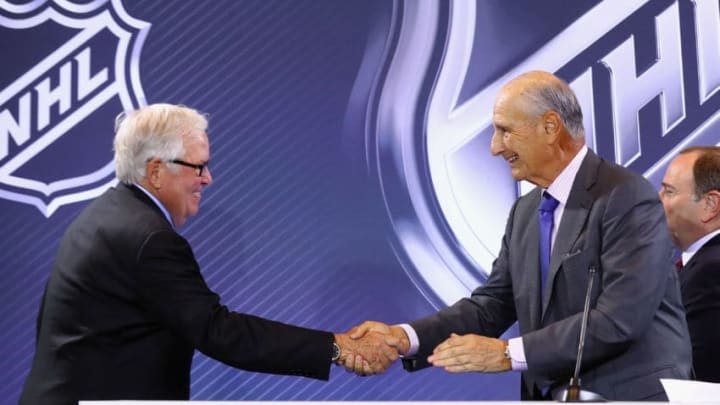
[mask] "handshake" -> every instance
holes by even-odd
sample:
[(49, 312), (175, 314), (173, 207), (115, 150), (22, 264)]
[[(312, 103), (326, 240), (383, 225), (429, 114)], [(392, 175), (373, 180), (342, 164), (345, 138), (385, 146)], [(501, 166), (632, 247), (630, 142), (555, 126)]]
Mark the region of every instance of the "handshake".
[[(374, 321), (367, 321), (342, 334), (335, 334), (335, 340), (341, 351), (337, 364), (343, 366), (349, 371), (361, 376), (381, 374), (401, 355), (408, 355), (411, 349), (410, 340), (405, 330), (397, 325), (389, 325)], [(437, 346), (427, 360), (432, 366), (444, 368), (447, 372), (499, 372), (511, 370), (511, 362), (506, 354), (507, 342), (501, 340), (474, 334), (461, 335), (454, 334)]]
[(361, 376), (378, 374), (382, 373), (401, 355), (407, 354), (410, 349), (410, 341), (405, 331), (400, 326), (391, 326), (380, 322), (367, 321), (343, 334), (335, 334), (335, 340), (341, 351), (337, 364), (344, 366), (349, 371)]

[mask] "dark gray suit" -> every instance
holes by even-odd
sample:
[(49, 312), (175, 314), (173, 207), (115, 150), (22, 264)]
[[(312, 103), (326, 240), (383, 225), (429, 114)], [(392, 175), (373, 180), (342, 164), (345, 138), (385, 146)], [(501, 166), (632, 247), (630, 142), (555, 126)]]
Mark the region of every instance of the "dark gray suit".
[(496, 337), (518, 320), (529, 370), (523, 373), (522, 399), (540, 399), (540, 388), (557, 389), (568, 382), (574, 369), (582, 310), (591, 266), (597, 269), (581, 376), (583, 387), (596, 392), (611, 400), (652, 400), (666, 399), (658, 378), (689, 378), (691, 368), (691, 355), (687, 327), (681, 302), (677, 276), (671, 257), (672, 248), (662, 206), (654, 189), (645, 179), (588, 151), (571, 189), (553, 248), (544, 302), (540, 303), (540, 290), (538, 210), (541, 190), (537, 189), (518, 199), (510, 213), (500, 252), (487, 283), (475, 290), (470, 298), (464, 299), (432, 316), (411, 322), (420, 340), (416, 368), (426, 367), (426, 356), (452, 332), (463, 334), (472, 333)]
[(54, 405), (77, 404), (77, 400), (148, 399), (189, 399), (191, 361), (195, 349), (226, 364), (247, 370), (328, 379), (333, 338), (331, 333), (295, 327), (229, 311), (206, 285), (189, 243), (172, 228), (156, 205), (138, 188), (121, 184), (105, 193), (90, 204), (70, 226), (62, 238), (38, 316), (38, 331), (35, 357), (20, 400), (21, 405)]

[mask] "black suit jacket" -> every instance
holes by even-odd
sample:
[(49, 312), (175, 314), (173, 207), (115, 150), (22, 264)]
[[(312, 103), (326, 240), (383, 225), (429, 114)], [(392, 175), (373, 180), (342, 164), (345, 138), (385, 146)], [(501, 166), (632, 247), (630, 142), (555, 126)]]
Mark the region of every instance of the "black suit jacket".
[(333, 338), (331, 333), (291, 326), (228, 310), (207, 286), (188, 242), (173, 229), (157, 206), (138, 187), (121, 185), (109, 190), (89, 205), (70, 226), (62, 238), (46, 288), (38, 317), (36, 350), (32, 366), (20, 399), (20, 405), (77, 404), (77, 400), (146, 399), (189, 399), (191, 361), (195, 349), (226, 364), (247, 370), (328, 379)]
[(683, 302), (685, 307), (692, 345), (693, 359), (695, 375), (698, 380), (720, 383), (720, 235), (714, 237), (701, 247), (679, 273)]
[(672, 257), (672, 248), (662, 206), (654, 189), (645, 179), (588, 152), (573, 183), (553, 247), (543, 303), (540, 292), (538, 209), (542, 190), (537, 189), (519, 198), (511, 210), (499, 254), (486, 284), (476, 289), (471, 296), (431, 316), (410, 323), (418, 334), (420, 345), (415, 368), (426, 366), (426, 356), (452, 332), (463, 334), (472, 333), (497, 337), (517, 320), (529, 369), (523, 373), (522, 399), (540, 399), (540, 389), (558, 390), (568, 383), (574, 369), (582, 313), (591, 265), (597, 269), (581, 374), (583, 387), (598, 393), (610, 400), (666, 399), (659, 378), (689, 378), (691, 370), (690, 342), (680, 296), (678, 280)]

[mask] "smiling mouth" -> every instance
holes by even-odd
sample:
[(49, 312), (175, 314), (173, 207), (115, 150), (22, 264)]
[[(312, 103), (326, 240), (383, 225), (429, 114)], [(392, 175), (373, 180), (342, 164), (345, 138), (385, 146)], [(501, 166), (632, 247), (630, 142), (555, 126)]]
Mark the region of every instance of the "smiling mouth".
[(516, 154), (514, 154), (510, 156), (506, 159), (509, 162), (507, 163), (512, 163), (516, 161), (520, 157)]

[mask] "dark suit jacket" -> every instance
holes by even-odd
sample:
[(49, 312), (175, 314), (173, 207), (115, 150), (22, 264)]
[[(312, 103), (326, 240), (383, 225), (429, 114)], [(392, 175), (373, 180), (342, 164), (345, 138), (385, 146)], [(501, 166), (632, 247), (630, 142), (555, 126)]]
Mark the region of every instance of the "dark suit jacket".
[(78, 400), (121, 399), (188, 399), (191, 361), (195, 349), (226, 364), (247, 370), (328, 379), (333, 338), (331, 333), (290, 326), (231, 311), (221, 304), (219, 297), (207, 287), (188, 242), (173, 229), (156, 205), (138, 187), (121, 185), (109, 190), (89, 205), (70, 226), (63, 237), (46, 288), (38, 317), (36, 353), (19, 402), (23, 405), (76, 404)]
[(693, 361), (696, 379), (700, 380), (720, 383), (720, 235), (713, 238), (700, 248), (687, 264), (682, 269), (679, 274), (683, 302), (685, 307), (692, 345)]
[(609, 162), (588, 151), (574, 182), (559, 227), (552, 253), (544, 302), (540, 302), (540, 289), (538, 210), (541, 192), (539, 188), (518, 199), (510, 213), (500, 251), (486, 284), (476, 289), (471, 296), (431, 316), (410, 323), (421, 340), (416, 367), (426, 366), (426, 356), (452, 332), (463, 334), (472, 333), (496, 337), (518, 320), (529, 370), (523, 373), (522, 399), (539, 399), (539, 388), (558, 389), (569, 381), (574, 369), (582, 313), (591, 265), (597, 269), (581, 374), (583, 387), (596, 392), (611, 400), (665, 399), (659, 377), (688, 378), (691, 370), (690, 345), (664, 212), (655, 190), (645, 179)]

